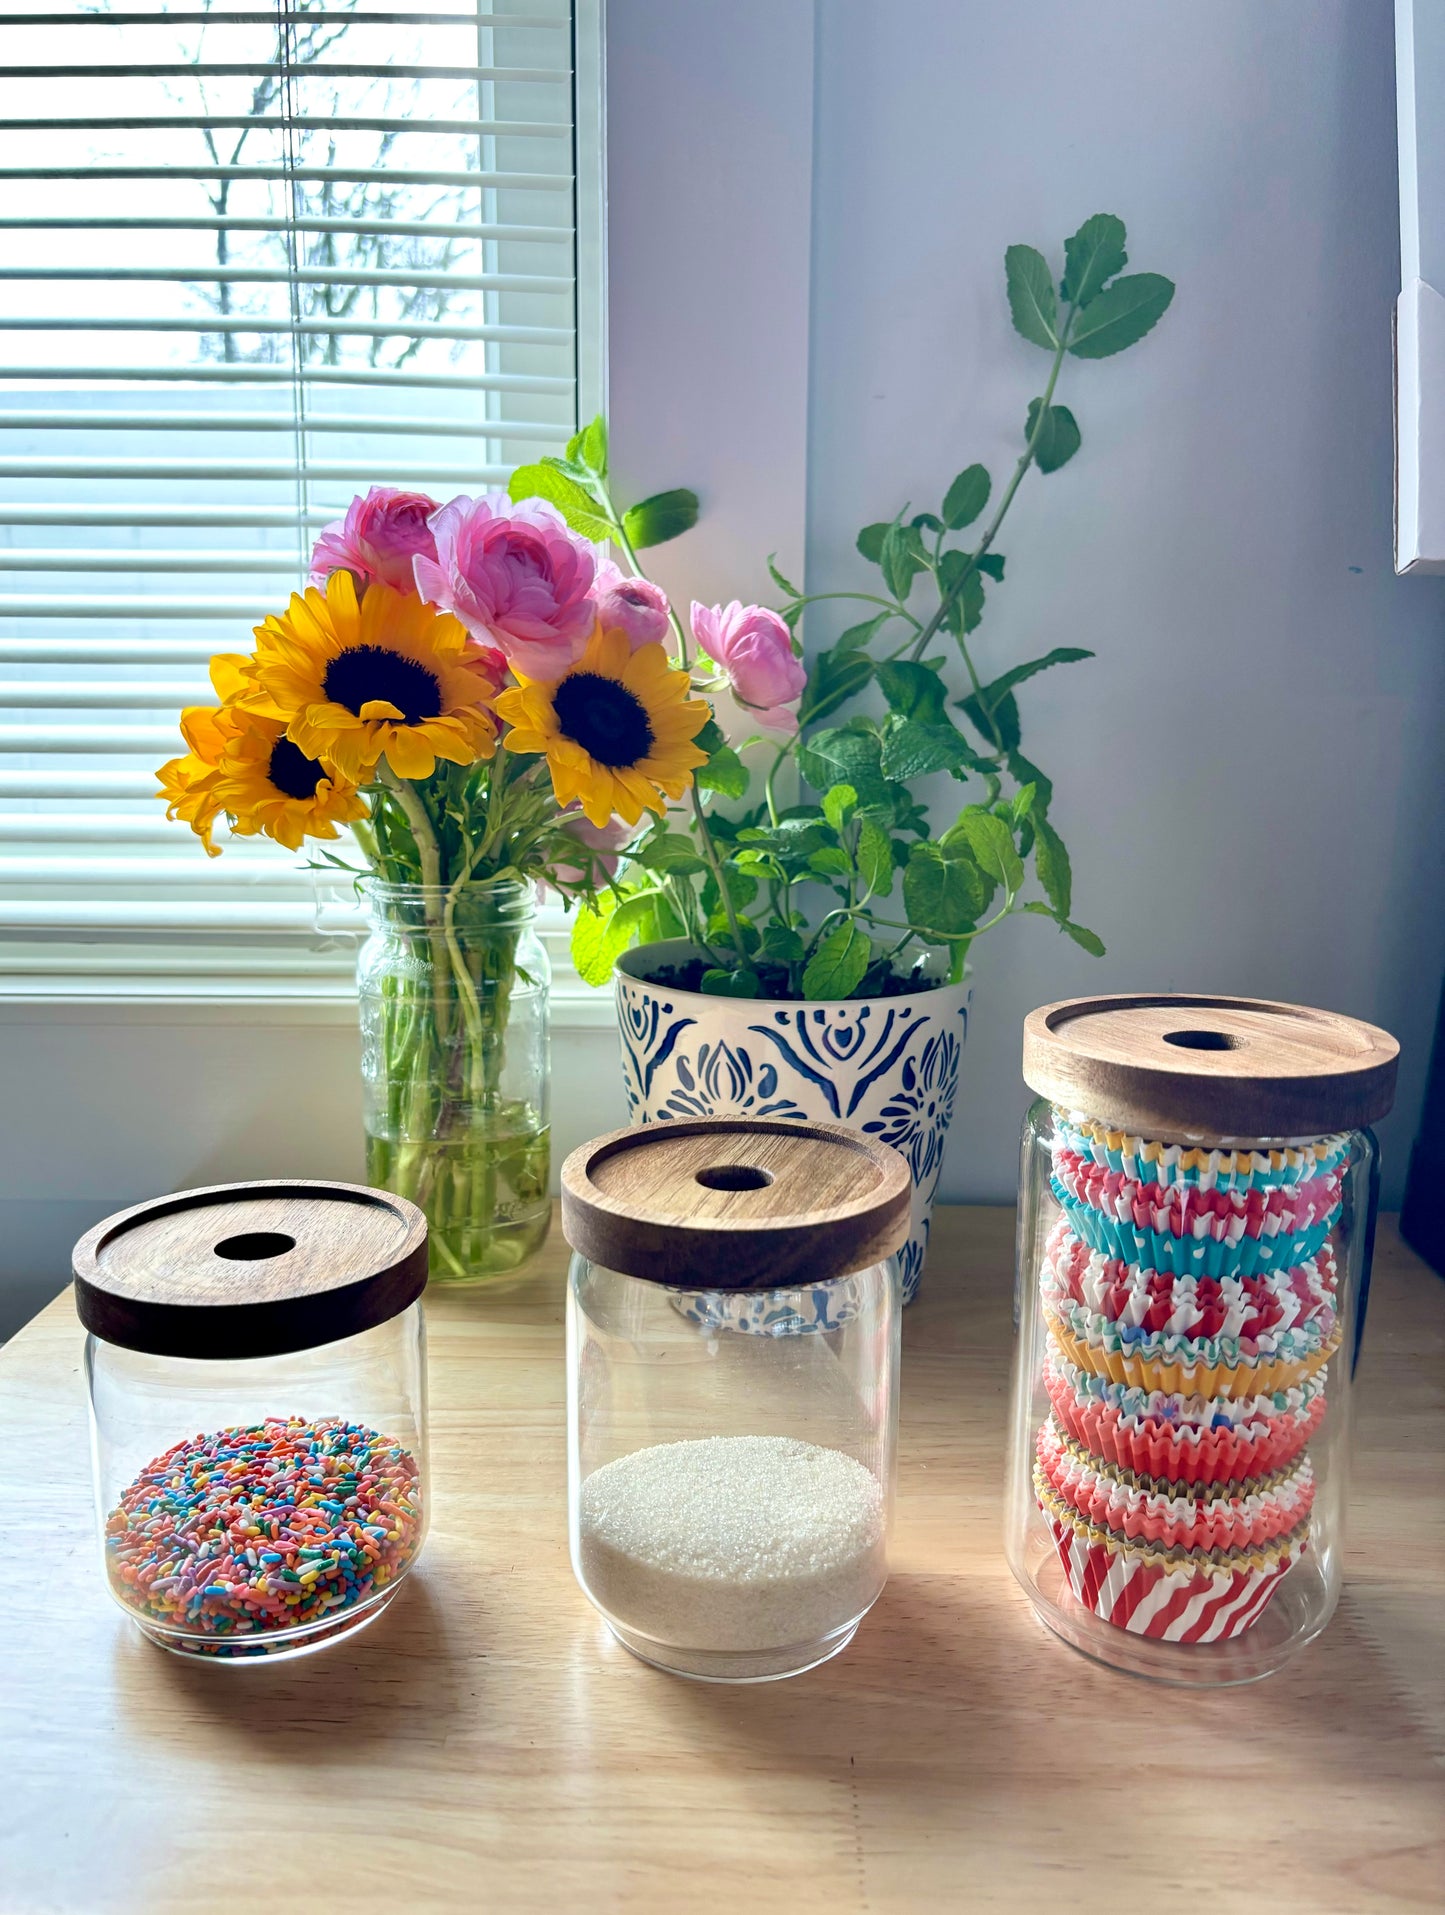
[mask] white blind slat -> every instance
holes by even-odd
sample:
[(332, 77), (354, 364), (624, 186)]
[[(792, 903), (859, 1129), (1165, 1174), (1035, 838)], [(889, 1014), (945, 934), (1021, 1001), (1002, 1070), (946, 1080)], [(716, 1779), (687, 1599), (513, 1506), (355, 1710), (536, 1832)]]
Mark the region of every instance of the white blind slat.
[(360, 916), (344, 876), (318, 887), (308, 859), (262, 840), (233, 840), (216, 861), (164, 814), (154, 767), (185, 750), (175, 719), (184, 706), (211, 702), (206, 666), (212, 652), (249, 648), (252, 628), (302, 584), (312, 539), (358, 489), (390, 481), (445, 495), (500, 484), (518, 459), (562, 448), (578, 421), (577, 173), (601, 158), (575, 152), (574, 4), (531, 0), (505, 11), (376, 7), (92, 10), (89, 0), (62, 0), (55, 10), (0, 13), (0, 233), (0, 966), (7, 983), (112, 975), (156, 985), (180, 976), (259, 979), (278, 992), (349, 969)]

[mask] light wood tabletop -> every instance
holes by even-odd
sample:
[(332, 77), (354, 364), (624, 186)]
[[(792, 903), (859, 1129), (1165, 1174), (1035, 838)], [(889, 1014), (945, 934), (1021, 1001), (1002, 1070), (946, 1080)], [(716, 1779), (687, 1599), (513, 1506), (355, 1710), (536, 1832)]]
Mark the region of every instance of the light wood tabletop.
[(564, 1248), (556, 1234), (527, 1282), (490, 1298), (430, 1292), (433, 1520), (424, 1560), (387, 1614), (353, 1640), (289, 1665), (199, 1666), (149, 1647), (105, 1594), (93, 1531), (80, 1331), (67, 1293), (0, 1351), (0, 1901), (5, 1912), (391, 1908), (503, 1911), (825, 1911), (1210, 1909), (1211, 1914), (1441, 1909), (1445, 1884), (1445, 1287), (1382, 1223), (1361, 1380), (1346, 1591), (1334, 1622), (1283, 1674), (1249, 1689), (1210, 1693), (1151, 1686), (1097, 1667), (1048, 1636), (1011, 1580), (999, 1549), (1011, 1293), (1012, 1211), (942, 1211), (920, 1302), (907, 1312), (898, 1510), (891, 1582), (842, 1657), (794, 1681), (734, 1690), (688, 1683), (642, 1666), (612, 1641), (573, 1583), (566, 1545), (561, 1309)]

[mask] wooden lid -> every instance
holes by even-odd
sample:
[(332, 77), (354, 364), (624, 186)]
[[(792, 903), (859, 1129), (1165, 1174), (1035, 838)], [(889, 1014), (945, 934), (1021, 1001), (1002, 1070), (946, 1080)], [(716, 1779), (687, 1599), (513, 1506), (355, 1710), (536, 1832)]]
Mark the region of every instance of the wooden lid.
[(1027, 1084), (1059, 1105), (1149, 1136), (1229, 1140), (1317, 1136), (1363, 1126), (1387, 1114), (1394, 1099), (1398, 1042), (1378, 1027), (1345, 1016), (1288, 1004), (1240, 998), (1161, 994), (1086, 998), (1045, 1006), (1029, 1014), (1024, 1025), (1023, 1075)]
[(73, 1264), (77, 1309), (84, 1327), (111, 1344), (161, 1355), (211, 1359), (257, 1358), (312, 1348), (374, 1327), (402, 1312), (422, 1293), (427, 1278), (427, 1223), (417, 1206), (391, 1193), (343, 1183), (278, 1180), (222, 1185), (179, 1193), (129, 1208), (94, 1226), (75, 1246)]
[(838, 1124), (722, 1117), (660, 1123), (616, 1131), (580, 1147), (567, 1158), (561, 1173), (563, 1233), (571, 1246), (594, 1263), (653, 1282), (700, 1289), (755, 1290), (829, 1281), (886, 1259), (898, 1249), (908, 1232), (911, 1180), (907, 1162), (891, 1147)]

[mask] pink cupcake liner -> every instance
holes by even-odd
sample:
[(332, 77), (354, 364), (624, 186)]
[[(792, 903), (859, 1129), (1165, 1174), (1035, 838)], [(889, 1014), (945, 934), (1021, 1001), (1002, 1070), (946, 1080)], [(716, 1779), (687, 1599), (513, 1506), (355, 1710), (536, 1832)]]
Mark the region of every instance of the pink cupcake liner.
[(1116, 1223), (1179, 1238), (1199, 1238), (1219, 1242), (1303, 1233), (1337, 1215), (1341, 1200), (1341, 1175), (1337, 1168), (1295, 1184), (1240, 1191), (1145, 1183), (1105, 1168), (1065, 1146), (1056, 1146), (1053, 1153), (1054, 1176), (1070, 1198)]
[(1279, 1475), (1219, 1486), (1175, 1485), (1150, 1476), (1139, 1477), (1096, 1458), (1069, 1439), (1052, 1419), (1041, 1427), (1037, 1441), (1038, 1468), (1057, 1496), (1089, 1523), (1123, 1541), (1151, 1544), (1162, 1550), (1197, 1552), (1236, 1552), (1263, 1548), (1298, 1528), (1308, 1518), (1315, 1492), (1313, 1472), (1307, 1456)]

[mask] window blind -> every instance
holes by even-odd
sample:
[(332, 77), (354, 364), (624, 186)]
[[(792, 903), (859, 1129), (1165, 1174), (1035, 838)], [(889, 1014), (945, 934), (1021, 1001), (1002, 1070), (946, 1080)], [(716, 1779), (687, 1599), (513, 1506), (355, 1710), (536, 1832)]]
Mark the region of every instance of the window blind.
[(561, 447), (579, 419), (578, 370), (590, 344), (579, 212), (600, 159), (597, 106), (574, 85), (580, 0), (517, 0), (508, 12), (341, 0), (124, 8), (87, 1), (0, 15), (0, 828), (0, 981), (12, 988), (96, 988), (96, 973), (158, 991), (184, 977), (291, 991), (350, 969), (352, 946), (328, 932), (355, 913), (342, 886), (320, 903), (307, 861), (262, 840), (228, 840), (214, 862), (155, 798), (154, 767), (179, 751), (179, 708), (212, 701), (205, 664), (212, 651), (249, 649), (252, 627), (301, 583), (315, 532), (370, 482), (405, 483), (443, 496), (500, 482), (518, 461)]

